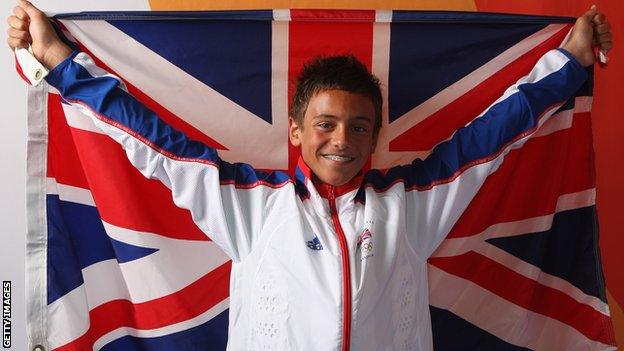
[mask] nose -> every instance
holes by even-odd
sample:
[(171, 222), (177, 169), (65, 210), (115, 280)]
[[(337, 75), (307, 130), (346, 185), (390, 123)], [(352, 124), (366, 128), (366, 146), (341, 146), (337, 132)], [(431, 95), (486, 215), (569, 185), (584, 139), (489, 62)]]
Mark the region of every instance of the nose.
[(347, 128), (341, 126), (336, 128), (332, 134), (332, 145), (337, 149), (341, 150), (347, 148), (349, 144), (349, 137)]

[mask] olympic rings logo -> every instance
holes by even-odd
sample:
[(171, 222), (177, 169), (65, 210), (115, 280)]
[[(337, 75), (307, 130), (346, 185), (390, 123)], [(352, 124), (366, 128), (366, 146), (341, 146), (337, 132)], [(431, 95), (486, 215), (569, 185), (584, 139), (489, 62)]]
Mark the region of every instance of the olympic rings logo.
[(364, 242), (361, 247), (362, 253), (367, 253), (373, 250), (373, 244), (370, 242)]

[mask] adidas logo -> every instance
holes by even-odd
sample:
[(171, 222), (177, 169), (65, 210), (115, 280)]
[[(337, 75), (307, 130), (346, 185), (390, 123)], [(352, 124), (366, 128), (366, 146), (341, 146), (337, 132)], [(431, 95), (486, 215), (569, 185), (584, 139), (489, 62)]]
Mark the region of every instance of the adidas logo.
[(308, 241), (306, 243), (307, 247), (313, 250), (323, 250), (323, 247), (320, 241), (316, 235), (313, 239), (314, 240)]

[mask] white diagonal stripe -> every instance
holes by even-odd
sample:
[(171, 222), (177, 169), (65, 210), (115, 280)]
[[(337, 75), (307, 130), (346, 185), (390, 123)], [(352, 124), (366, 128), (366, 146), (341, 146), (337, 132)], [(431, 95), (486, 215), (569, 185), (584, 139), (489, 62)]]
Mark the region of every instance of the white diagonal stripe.
[[(411, 152), (394, 152), (389, 150), (390, 142), (445, 106), (450, 102), (460, 97), (497, 72), (535, 47), (560, 31), (566, 25), (560, 24), (554, 24), (546, 27), (516, 44), (488, 62), (411, 110), (394, 122), (389, 123), (388, 114), (384, 115), (382, 128), (377, 145), (377, 153), (373, 155), (373, 168), (388, 168), (394, 165), (408, 163), (418, 157), (426, 156), (429, 151)], [(386, 87), (388, 82), (388, 68), (376, 71), (373, 63), (373, 71)], [(502, 98), (510, 95), (513, 91), (507, 91)], [(535, 80), (542, 79), (536, 76)], [(387, 93), (384, 97), (387, 102)], [(375, 41), (380, 40), (375, 37)], [(383, 62), (379, 62), (380, 67)]]
[[(103, 222), (106, 232), (111, 238), (125, 243), (142, 247), (155, 248), (160, 250), (142, 258), (119, 264), (131, 301), (137, 303), (147, 301), (174, 293), (200, 278), (209, 272), (229, 261), (229, 259), (213, 241), (201, 241), (173, 239), (151, 233), (135, 231), (119, 227)], [(151, 288), (145, 290), (146, 286)]]
[(89, 309), (84, 284), (64, 295), (47, 306), (47, 316), (48, 320), (47, 327), (47, 338), (49, 349), (51, 350), (68, 343), (76, 339), (87, 332), (90, 326)]
[(528, 233), (545, 231), (551, 228), (554, 215), (558, 212), (595, 205), (595, 190), (594, 188), (574, 193), (561, 195), (558, 199), (554, 211), (549, 214), (521, 220), (517, 221), (493, 224), (482, 232), (468, 237), (449, 238), (445, 239), (431, 257), (444, 257), (460, 255), (467, 252), (476, 250), (481, 246), (483, 241), (493, 238), (506, 237), (514, 236)]
[(569, 325), (529, 310), (514, 304), (472, 282), (448, 273), (432, 265), (428, 265), (430, 288), (430, 305), (450, 311), (470, 323), (509, 343), (539, 351), (613, 350), (617, 348), (588, 338)]
[(96, 206), (92, 195), (89, 189), (86, 189), (78, 187), (57, 183), (56, 179), (48, 177), (46, 180), (46, 193), (52, 195), (59, 195), (60, 200), (72, 202), (89, 206)]
[[(143, 258), (119, 264), (116, 259), (100, 261), (82, 269), (84, 284), (61, 297), (49, 305), (50, 326), (49, 331), (51, 348), (63, 345), (82, 335), (88, 328), (88, 311), (107, 302), (118, 300), (127, 300), (133, 303), (147, 302), (180, 291), (209, 272), (230, 260), (213, 242), (172, 239), (149, 233), (128, 230), (103, 222), (107, 234), (116, 240), (133, 245), (160, 249)], [(158, 329), (163, 333), (171, 327), (172, 332), (192, 327), (188, 323), (199, 325), (202, 319), (201, 315), (189, 321)], [(212, 318), (207, 311), (203, 316)]]
[(600, 299), (585, 293), (569, 282), (563, 279), (542, 271), (540, 268), (520, 259), (497, 247), (486, 242), (483, 242), (483, 245), (474, 251), (493, 260), (502, 265), (515, 272), (538, 282), (542, 285), (555, 289), (567, 295), (578, 302), (590, 306), (595, 310), (609, 317), (609, 309), (608, 304), (604, 303)]
[(104, 335), (94, 342), (93, 349), (96, 350), (100, 349), (110, 342), (128, 335), (136, 337), (150, 338), (167, 335), (193, 328), (207, 322), (229, 308), (229, 299), (228, 297), (208, 310), (198, 316), (191, 319), (187, 320), (160, 328), (146, 330), (127, 327), (118, 328)]
[[(175, 114), (199, 130), (209, 135), (228, 149), (220, 152), (224, 159), (253, 163), (257, 168), (278, 169), (287, 163), (287, 155), (275, 156), (275, 145), (284, 145), (284, 133), (287, 120), (285, 115), (274, 120), (272, 125), (268, 123), (185, 72), (178, 67), (158, 55), (105, 21), (88, 21), (62, 21), (71, 33), (84, 45), (116, 72), (122, 72), (125, 79)], [(255, 140), (257, 135), (263, 135), (263, 142), (251, 143), (248, 140)], [(159, 76), (156, 81), (154, 75)]]
[[(558, 24), (552, 24), (526, 38), (464, 77), (443, 90), (420, 105), (407, 112), (402, 118), (391, 124), (389, 136), (393, 139), (406, 131), (410, 128), (447, 105), (449, 101), (452, 101), (463, 95), (511, 63), (560, 31), (566, 25)], [(557, 69), (547, 70), (543, 73), (549, 74)], [(533, 81), (539, 81), (543, 76), (538, 76)]]
[[(93, 308), (87, 304), (88, 298), (85, 292), (85, 285), (83, 284), (49, 305), (47, 311), (49, 320), (47, 333), (48, 337), (49, 348), (54, 349), (72, 341), (87, 333), (90, 324), (89, 319), (89, 310)], [(93, 350), (98, 350), (106, 344), (123, 336), (130, 335), (138, 337), (154, 337), (166, 335), (190, 329), (207, 322), (229, 308), (229, 298), (227, 298), (201, 314), (193, 318), (159, 328), (145, 330), (126, 327), (116, 329), (104, 335), (94, 342)]]

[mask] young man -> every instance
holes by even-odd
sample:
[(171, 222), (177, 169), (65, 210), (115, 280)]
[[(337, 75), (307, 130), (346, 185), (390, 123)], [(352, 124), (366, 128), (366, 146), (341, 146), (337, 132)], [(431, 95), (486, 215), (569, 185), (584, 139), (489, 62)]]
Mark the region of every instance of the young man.
[[(337, 57), (310, 62), (301, 74), (289, 126), (290, 141), (301, 149), (302, 157), (295, 180), (280, 172), (260, 173), (248, 165), (224, 163), (213, 150), (171, 129), (129, 95), (120, 81), (98, 68), (86, 54), (73, 52), (57, 38), (44, 14), (25, 1), (21, 1), (10, 18), (9, 46), (13, 48), (31, 45), (37, 59), (52, 71), (46, 80), (58, 89), (65, 100), (92, 118), (95, 124), (123, 146), (131, 163), (147, 177), (158, 179), (171, 189), (176, 205), (190, 210), (197, 225), (232, 258), (229, 350), (432, 350), (431, 322), (429, 317), (426, 261), (451, 228), (488, 175), (496, 169), (509, 149), (522, 146), (529, 136), (576, 91), (587, 78), (583, 67), (594, 63), (593, 39), (602, 50), (611, 48), (611, 36), (605, 18), (592, 9), (579, 19), (564, 49), (549, 52), (538, 63), (532, 72), (512, 87), (476, 121), (456, 132), (450, 140), (436, 147), (429, 158), (382, 172), (372, 170), (363, 175), (361, 170), (374, 149), (380, 124), (382, 102), (378, 82), (360, 63), (349, 57)], [(466, 146), (488, 139), (474, 152)]]

